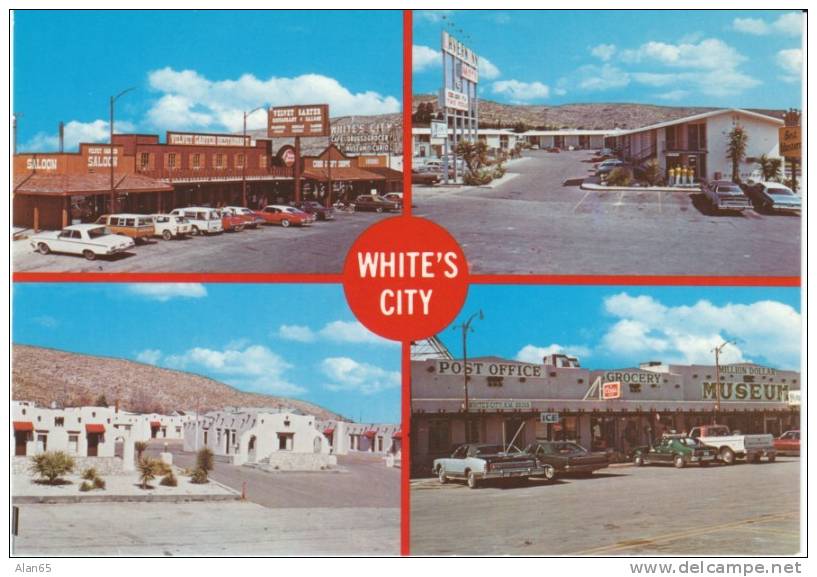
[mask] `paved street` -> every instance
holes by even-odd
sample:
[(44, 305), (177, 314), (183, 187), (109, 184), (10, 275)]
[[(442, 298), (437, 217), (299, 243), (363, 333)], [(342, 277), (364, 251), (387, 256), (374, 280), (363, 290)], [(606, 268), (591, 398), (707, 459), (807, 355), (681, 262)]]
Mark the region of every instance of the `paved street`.
[(418, 479), (411, 482), (411, 553), (421, 555), (471, 554), (476, 555), (787, 555), (799, 552), (799, 458), (780, 458), (772, 464), (675, 468), (671, 466), (615, 466), (586, 478), (563, 478), (552, 484), (531, 481), (528, 486), (493, 484), (473, 491), (461, 483), (440, 485), (436, 479)]
[(431, 219), (447, 228), (461, 244), (474, 274), (521, 274), (738, 275), (800, 275), (800, 217), (796, 215), (761, 214), (751, 210), (741, 214), (712, 214), (699, 193), (591, 191), (580, 189), (581, 180), (592, 173), (591, 151), (576, 151), (557, 154), (529, 150), (526, 158), (509, 166), (507, 171), (519, 174), (494, 188), (414, 188), (413, 204), (417, 206), (413, 214)]
[[(271, 473), (245, 467), (237, 467), (216, 461), (211, 478), (240, 492), (246, 480), (246, 495), (248, 500), (270, 508), (332, 508), (369, 507), (400, 508), (400, 469), (386, 467), (382, 456), (362, 454), (352, 454), (338, 457), (338, 465), (344, 472), (289, 472)], [(167, 447), (174, 455), (174, 464), (184, 468), (193, 468), (195, 464), (195, 454), (182, 452), (179, 443), (172, 443)], [(153, 441), (147, 453), (156, 457), (162, 449), (162, 442)]]
[(399, 509), (357, 508), (270, 509), (248, 502), (167, 504), (157, 503), (126, 503), (59, 505), (21, 505), (20, 510), (20, 535), (14, 541), (13, 554), (24, 556), (198, 556), (395, 555), (399, 554)]
[(185, 239), (166, 241), (159, 239), (144, 245), (138, 245), (128, 252), (109, 259), (100, 258), (94, 261), (87, 261), (81, 256), (58, 254), (41, 255), (33, 251), (28, 240), (13, 241), (13, 268), (17, 272), (136, 272), (225, 273), (300, 273), (339, 274), (342, 270), (346, 254), (357, 236), (371, 224), (398, 213), (380, 214), (369, 212), (336, 212), (335, 221), (320, 221), (309, 227), (283, 227), (270, 225), (235, 233), (230, 232), (207, 237), (189, 237)]

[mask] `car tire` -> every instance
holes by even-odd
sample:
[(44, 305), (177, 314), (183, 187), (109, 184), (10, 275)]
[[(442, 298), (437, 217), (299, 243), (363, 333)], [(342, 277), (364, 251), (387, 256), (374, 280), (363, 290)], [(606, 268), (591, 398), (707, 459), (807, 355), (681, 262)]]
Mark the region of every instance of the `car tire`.
[(243, 226), (241, 225), (236, 225), (233, 227), (233, 231), (236, 232), (240, 232), (243, 230)]
[(96, 259), (96, 254), (91, 250), (86, 249), (82, 253), (85, 259), (89, 261), (92, 261)]
[(376, 207), (375, 210), (377, 213), (381, 213), (383, 212), (383, 208), (381, 207)]
[(634, 464), (639, 467), (644, 466), (645, 462), (643, 457), (639, 455), (634, 458)]
[(445, 471), (443, 467), (439, 467), (437, 471), (438, 479), (440, 484), (445, 484), (449, 481), (448, 480), (446, 476)]
[(173, 233), (169, 230), (164, 230), (162, 234), (162, 236), (164, 240), (169, 241), (173, 238)]
[(772, 463), (776, 461), (776, 455), (771, 455), (767, 457), (767, 461), (770, 463)]
[(198, 236), (200, 235), (200, 231), (197, 226), (193, 226), (191, 229), (191, 236)]
[(682, 455), (676, 455), (674, 459), (674, 466), (679, 469), (684, 468), (686, 464), (686, 463)]
[(727, 447), (724, 447), (720, 452), (720, 457), (724, 464), (729, 465), (733, 465), (735, 462), (735, 455), (734, 451)]
[(283, 219), (281, 222), (281, 226), (285, 228), (289, 227), (291, 224), (291, 222), (287, 219)]
[(556, 474), (555, 468), (551, 465), (545, 465), (544, 468), (544, 479), (548, 481), (551, 481), (555, 478)]
[(39, 243), (37, 247), (37, 250), (40, 254), (44, 255), (48, 255), (51, 251), (50, 252), (50, 247), (45, 243)]
[(701, 467), (708, 467), (709, 465), (709, 461), (700, 461), (700, 463), (699, 463)]
[(467, 484), (470, 489), (477, 489), (479, 486), (479, 481), (473, 471), (469, 471), (467, 475)]

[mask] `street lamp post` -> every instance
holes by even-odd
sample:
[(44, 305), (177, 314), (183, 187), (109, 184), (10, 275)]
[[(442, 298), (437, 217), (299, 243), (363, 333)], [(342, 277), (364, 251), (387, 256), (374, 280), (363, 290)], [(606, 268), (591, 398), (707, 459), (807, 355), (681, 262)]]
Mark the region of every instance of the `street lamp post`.
[(720, 379), (720, 375), (719, 356), (723, 349), (729, 344), (734, 344), (734, 341), (727, 341), (722, 343), (710, 351), (715, 353), (715, 368), (716, 388), (715, 386), (716, 398), (714, 420), (713, 424), (717, 424), (717, 420), (721, 407), (721, 396), (720, 392), (721, 388)]
[(246, 144), (247, 136), (247, 117), (260, 110), (266, 107), (263, 105), (243, 113), (243, 122), (242, 145), (243, 151), (242, 174), (242, 206), (247, 207), (246, 172), (246, 168), (248, 160), (247, 155), (247, 148)]
[(463, 323), (452, 328), (455, 330), (459, 328), (462, 332), (463, 365), (464, 387), (464, 410), (466, 414), (466, 419), (465, 423), (466, 431), (466, 442), (470, 442), (469, 423), (468, 415), (469, 409), (468, 376), (467, 365), (467, 336), (469, 332), (473, 332), (471, 325), (476, 318), (480, 320), (484, 319), (483, 311), (480, 308), (479, 312), (472, 315)]
[(135, 90), (135, 87), (130, 87), (120, 92), (114, 96), (110, 96), (110, 117), (109, 128), (110, 132), (109, 149), (110, 173), (110, 212), (112, 213), (116, 212), (115, 203), (114, 161), (113, 134), (114, 136), (114, 125), (115, 103), (117, 99), (129, 92)]

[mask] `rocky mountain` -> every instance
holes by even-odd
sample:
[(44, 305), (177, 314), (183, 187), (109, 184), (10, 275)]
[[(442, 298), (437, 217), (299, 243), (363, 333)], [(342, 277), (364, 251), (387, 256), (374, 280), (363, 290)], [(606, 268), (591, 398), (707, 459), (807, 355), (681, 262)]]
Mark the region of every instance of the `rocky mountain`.
[(175, 410), (195, 410), (204, 411), (218, 409), (228, 406), (265, 407), (291, 407), (316, 416), (321, 419), (336, 419), (341, 416), (325, 408), (300, 400), (241, 391), (223, 383), (195, 374), (161, 368), (123, 359), (93, 356), (25, 345), (15, 344), (12, 348), (12, 400), (33, 401), (42, 406), (51, 406), (53, 401), (62, 406), (92, 405), (102, 394), (110, 405), (118, 400), (121, 409), (138, 412), (170, 413)]
[[(529, 129), (596, 129), (603, 130), (616, 128), (625, 129), (637, 128), (713, 110), (713, 107), (690, 107), (666, 106), (632, 103), (604, 103), (566, 104), (557, 106), (504, 104), (482, 98), (479, 103), (480, 127), (498, 127), (513, 128), (517, 123), (522, 123)], [(420, 103), (431, 103), (437, 111), (437, 96), (432, 94), (418, 94), (413, 97), (413, 109), (415, 113)], [(756, 112), (782, 118), (784, 110), (750, 109)]]

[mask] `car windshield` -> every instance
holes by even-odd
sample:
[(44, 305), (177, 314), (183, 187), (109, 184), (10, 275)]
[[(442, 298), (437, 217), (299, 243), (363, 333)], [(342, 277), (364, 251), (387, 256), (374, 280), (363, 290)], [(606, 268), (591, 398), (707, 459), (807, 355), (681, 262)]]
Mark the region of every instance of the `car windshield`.
[(584, 448), (580, 446), (575, 443), (569, 442), (560, 442), (558, 443), (553, 443), (555, 451), (556, 451), (560, 454), (583, 454), (587, 452)]
[(733, 194), (742, 194), (740, 187), (736, 185), (718, 185), (715, 190), (720, 193)]
[(771, 194), (781, 196), (794, 196), (793, 191), (786, 187), (780, 186), (774, 186), (772, 187), (768, 187), (768, 193)]
[(505, 452), (504, 451), (503, 447), (498, 445), (483, 445), (475, 447), (474, 453), (478, 455), (492, 455), (497, 454)]
[(101, 237), (110, 234), (109, 230), (105, 227), (98, 227), (94, 228), (88, 229), (87, 233), (89, 238), (93, 239)]
[(691, 447), (696, 447), (701, 446), (701, 444), (698, 440), (694, 438), (686, 437), (687, 438), (682, 438), (677, 440), (682, 444)]

